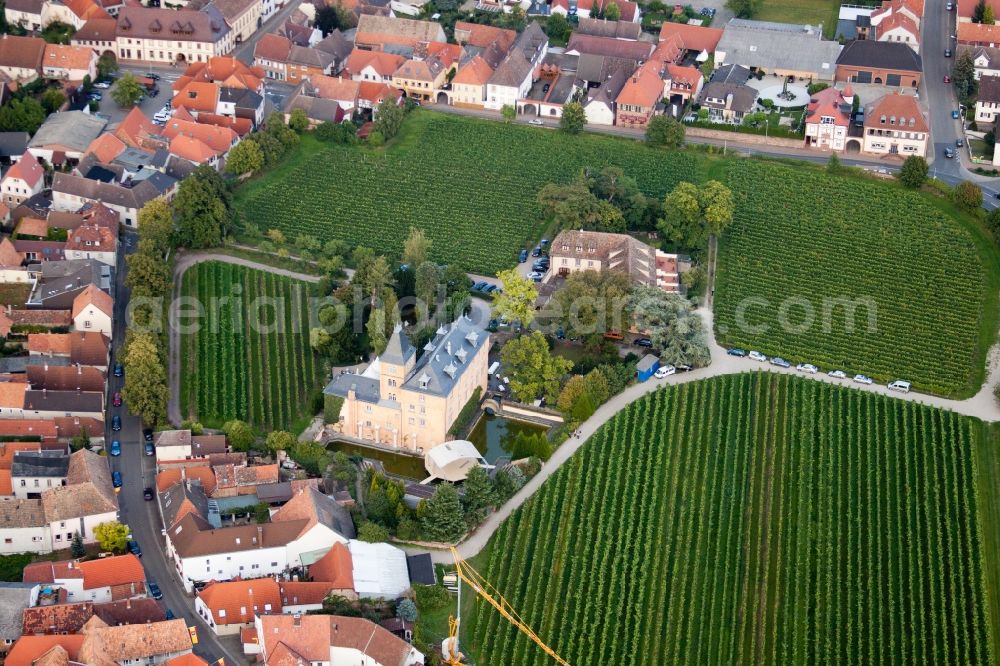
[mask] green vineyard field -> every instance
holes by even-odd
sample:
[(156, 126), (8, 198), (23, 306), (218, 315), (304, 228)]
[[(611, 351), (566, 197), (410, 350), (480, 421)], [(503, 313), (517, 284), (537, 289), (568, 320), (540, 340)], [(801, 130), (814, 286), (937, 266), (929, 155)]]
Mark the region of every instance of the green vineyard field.
[(381, 154), (361, 147), (321, 146), (311, 137), (304, 137), (301, 159), (236, 189), (235, 204), (242, 222), (256, 225), (262, 232), (277, 227), (290, 239), (304, 233), (324, 241), (336, 238), (354, 245), (365, 245), (392, 257), (400, 257), (409, 226), (421, 227), (432, 241), (432, 257), (441, 263), (456, 263), (471, 272), (491, 275), (516, 263), (517, 249), (538, 240), (543, 232), (534, 196), (545, 183), (570, 181), (583, 167), (621, 166), (649, 196), (663, 197), (679, 180), (700, 180), (697, 156), (652, 150), (635, 141), (593, 135), (573, 137), (550, 131), (419, 111), (407, 120), (402, 138)]
[[(603, 427), (525, 505), (505, 521), (474, 564), (542, 638), (573, 666), (628, 665), (853, 664), (995, 664), (995, 619), (989, 611), (997, 593), (993, 543), (995, 506), (984, 507), (976, 484), (996, 477), (996, 442), (980, 421), (917, 404), (789, 376), (755, 372), (666, 387), (630, 405)], [(555, 663), (484, 602), (468, 602), (462, 626), (462, 649), (482, 664), (539, 665)]]
[[(994, 341), (996, 326), (997, 263), (995, 250), (977, 243), (974, 233), (922, 195), (868, 180), (830, 177), (823, 172), (743, 159), (727, 164), (725, 179), (734, 192), (736, 219), (721, 241), (714, 308), (716, 331), (721, 344), (755, 349), (796, 362), (810, 362), (825, 370), (841, 368), (850, 374), (863, 373), (879, 381), (910, 380), (919, 391), (966, 398), (980, 389), (987, 348)], [(852, 331), (845, 308), (835, 301), (842, 298), (873, 305), (857, 307)], [(873, 327), (869, 328), (869, 312), (874, 313)]]
[[(190, 416), (211, 427), (217, 427), (229, 419), (241, 419), (263, 429), (283, 429), (311, 415), (311, 398), (320, 387), (323, 371), (309, 344), (308, 299), (311, 295), (310, 285), (290, 278), (220, 262), (204, 262), (192, 266), (183, 274), (183, 296), (197, 298), (206, 311), (199, 331), (182, 335), (181, 347), (181, 409), (184, 416)], [(280, 316), (274, 316), (270, 307), (250, 308), (260, 298), (270, 298), (282, 304)], [(252, 325), (258, 320), (263, 326)]]

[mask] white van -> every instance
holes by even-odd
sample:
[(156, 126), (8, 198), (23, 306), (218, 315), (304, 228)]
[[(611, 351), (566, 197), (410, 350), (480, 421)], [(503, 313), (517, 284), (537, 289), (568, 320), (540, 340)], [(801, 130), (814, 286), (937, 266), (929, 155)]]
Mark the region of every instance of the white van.
[(895, 380), (887, 385), (889, 389), (905, 393), (909, 393), (911, 386), (910, 382), (901, 380)]

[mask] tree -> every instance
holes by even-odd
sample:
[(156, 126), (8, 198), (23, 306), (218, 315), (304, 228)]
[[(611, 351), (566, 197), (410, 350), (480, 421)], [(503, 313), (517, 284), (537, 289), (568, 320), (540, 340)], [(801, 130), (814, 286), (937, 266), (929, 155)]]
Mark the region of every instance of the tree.
[(229, 198), (227, 186), (210, 166), (202, 165), (180, 184), (173, 203), (176, 219), (178, 244), (195, 249), (219, 246), (230, 225)]
[(357, 476), (357, 468), (344, 451), (336, 451), (331, 458), (331, 464), (329, 472), (331, 479), (341, 486), (350, 487), (355, 483)]
[(554, 294), (544, 313), (550, 323), (558, 325), (566, 337), (584, 339), (601, 336), (611, 330), (623, 330), (629, 327), (630, 322), (627, 310), (628, 295), (631, 289), (631, 279), (627, 273), (586, 270), (571, 273)]
[(378, 105), (374, 123), (374, 129), (382, 134), (385, 140), (389, 140), (396, 136), (401, 128), (405, 117), (405, 112), (392, 97), (386, 97)]
[(604, 18), (609, 21), (618, 21), (621, 16), (621, 11), (617, 4), (613, 3), (613, 2), (606, 6), (604, 13)]
[(264, 165), (264, 156), (259, 144), (254, 141), (241, 141), (230, 151), (225, 164), (225, 172), (235, 175), (251, 174), (261, 169)]
[(389, 541), (389, 531), (383, 526), (371, 521), (363, 521), (359, 527), (357, 533), (357, 537), (360, 541), (372, 543), (377, 543)]
[(984, 18), (987, 5), (986, 4), (986, 0), (979, 0), (975, 6), (972, 16), (972, 22), (977, 23), (982, 23)]
[(129, 410), (140, 417), (147, 426), (153, 427), (166, 420), (166, 397), (168, 393), (166, 373), (159, 351), (160, 344), (151, 332), (130, 332), (130, 338), (126, 344), (124, 358), (125, 380), (122, 392), (124, 401), (129, 405)]
[(20, 99), (15, 98), (0, 108), (0, 131), (23, 131), (33, 135), (45, 120), (46, 114), (41, 104), (31, 97)]
[(474, 466), (469, 472), (464, 483), (464, 494), (462, 500), (466, 523), (471, 530), (482, 523), (494, 501), (493, 491), (487, 471), (479, 466)]
[(505, 370), (509, 373), (511, 390), (515, 398), (523, 402), (531, 402), (541, 395), (549, 402), (556, 402), (562, 379), (570, 370), (573, 364), (570, 360), (551, 354), (545, 337), (540, 331), (535, 331), (528, 335), (523, 335), (508, 342), (501, 351), (501, 357)]
[(584, 128), (587, 123), (586, 113), (582, 105), (578, 102), (569, 102), (563, 105), (563, 112), (560, 118), (560, 130), (569, 134), (579, 134)]
[(114, 54), (110, 52), (106, 52), (98, 58), (97, 67), (97, 78), (100, 80), (108, 80), (119, 68)]
[(972, 49), (962, 50), (956, 60), (952, 72), (952, 81), (957, 97), (962, 101), (966, 101), (976, 94), (977, 86), (977, 82), (975, 74), (975, 65), (972, 54)]
[(547, 18), (544, 29), (550, 40), (561, 43), (568, 41), (572, 30), (572, 26), (564, 15), (560, 13), (553, 13)]
[(267, 449), (274, 453), (280, 450), (287, 452), (291, 451), (297, 441), (296, 437), (292, 433), (285, 431), (272, 431), (267, 436), (265, 442)]
[(493, 312), (509, 321), (519, 321), (526, 327), (533, 321), (535, 314), (535, 303), (538, 298), (538, 292), (533, 281), (521, 275), (517, 268), (507, 270), (496, 273), (503, 286), (502, 293), (494, 298), (493, 307)]
[(497, 473), (494, 480), (494, 492), (497, 503), (505, 502), (524, 486), (526, 480), (523, 471), (517, 466), (511, 465)]
[(45, 91), (42, 96), (40, 101), (46, 112), (50, 114), (59, 110), (66, 101), (66, 97), (59, 89), (50, 89)]
[(253, 430), (249, 424), (240, 420), (231, 420), (224, 423), (222, 429), (227, 438), (229, 445), (236, 451), (245, 451), (249, 450), (256, 440), (256, 436)]
[(899, 179), (904, 186), (913, 189), (918, 189), (925, 183), (928, 175), (928, 165), (926, 160), (922, 157), (915, 155), (911, 155), (906, 158), (901, 168)]
[(437, 296), (436, 292), (441, 282), (441, 269), (434, 263), (426, 260), (416, 266), (414, 282), (414, 292), (417, 299), (427, 311), (418, 313), (418, 318), (425, 314), (429, 316), (434, 310)]
[(763, 0), (726, 0), (726, 7), (733, 11), (737, 18), (743, 18), (745, 19), (752, 18), (759, 10)]
[(510, 123), (514, 121), (516, 117), (517, 113), (516, 108), (512, 105), (503, 105), (501, 109), (501, 115), (505, 123)]
[(296, 108), (291, 113), (288, 120), (288, 127), (294, 131), (300, 134), (306, 131), (309, 127), (310, 121), (304, 109)]
[(967, 212), (973, 212), (981, 208), (983, 199), (981, 188), (973, 183), (968, 181), (964, 181), (956, 186), (952, 194), (952, 198), (955, 204), (961, 209)]
[(95, 536), (102, 551), (111, 552), (120, 552), (124, 551), (130, 530), (128, 526), (116, 521), (97, 524), (93, 530)]
[(410, 226), (408, 236), (404, 243), (404, 248), (402, 256), (402, 262), (415, 269), (429, 259), (430, 249), (432, 244), (422, 229)]
[(1000, 208), (995, 208), (989, 212), (986, 218), (986, 225), (988, 229), (997, 243), (1000, 244)]
[(609, 232), (624, 232), (627, 227), (622, 211), (607, 201), (598, 198), (590, 190), (585, 182), (576, 181), (567, 185), (562, 185), (551, 183), (544, 186), (537, 195), (537, 201), (543, 212), (557, 223), (560, 229), (571, 229), (594, 230)]
[(416, 605), (412, 599), (404, 598), (397, 604), (396, 611), (396, 616), (406, 622), (415, 622), (418, 616), (418, 613)]
[(270, 505), (266, 502), (258, 502), (253, 508), (255, 523), (262, 524), (268, 522), (270, 518)]
[(114, 85), (111, 92), (111, 98), (122, 108), (135, 105), (145, 93), (145, 89), (131, 72), (125, 72)]
[(827, 173), (832, 175), (836, 175), (840, 173), (842, 169), (841, 163), (836, 153), (837, 152), (831, 152), (830, 157), (827, 163), (826, 169)]
[(425, 501), (422, 520), (422, 527), (425, 538), (434, 541), (453, 543), (459, 539), (466, 531), (466, 527), (461, 502), (457, 491), (453, 484), (445, 482), (439, 485), (430, 498)]
[(86, 551), (83, 539), (81, 533), (78, 531), (74, 533), (71, 544), (71, 554), (73, 558), (80, 558), (86, 556)]
[(126, 256), (126, 262), (128, 267), (125, 282), (132, 291), (133, 296), (139, 296), (156, 298), (166, 295), (169, 291), (172, 284), (172, 278), (170, 265), (164, 261), (162, 256), (151, 252), (144, 252), (140, 251)]
[(663, 209), (664, 215), (658, 223), (658, 229), (672, 242), (683, 247), (694, 249), (705, 247), (711, 236), (720, 234), (731, 222), (735, 211), (731, 191), (719, 181), (712, 180), (705, 183), (700, 189), (691, 183), (681, 182), (667, 195)]
[(162, 198), (156, 198), (146, 203), (138, 214), (138, 229), (142, 241), (149, 242), (148, 246), (153, 253), (162, 257), (173, 247), (174, 225), (173, 214), (167, 201)]
[(375, 308), (370, 311), (369, 319), (366, 325), (366, 329), (371, 347), (376, 356), (380, 355), (386, 348), (388, 341), (385, 331), (386, 314), (384, 309), (380, 308)]
[(664, 364), (681, 365), (690, 365), (694, 367), (703, 367), (711, 361), (701, 318), (693, 309), (691, 303), (678, 294), (670, 294), (656, 288), (640, 287), (633, 290), (630, 303), (636, 328), (650, 332), (649, 336), (654, 346), (661, 350), (661, 359)]
[(982, 18), (982, 23), (987, 25), (991, 25), (995, 23), (994, 8), (989, 4), (985, 7)]
[(685, 128), (680, 122), (668, 115), (656, 115), (648, 123), (645, 136), (646, 143), (651, 146), (672, 149), (678, 149), (684, 146), (685, 138)]

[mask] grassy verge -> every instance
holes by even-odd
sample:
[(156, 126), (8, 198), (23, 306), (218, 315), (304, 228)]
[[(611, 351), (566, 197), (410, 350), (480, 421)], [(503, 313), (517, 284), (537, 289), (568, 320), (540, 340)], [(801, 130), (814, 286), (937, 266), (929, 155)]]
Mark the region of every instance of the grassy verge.
[(978, 439), (974, 453), (978, 478), (977, 488), (979, 527), (980, 528), (983, 565), (983, 578), (985, 587), (989, 624), (989, 631), (993, 655), (1000, 654), (1000, 424), (983, 425), (982, 434)]

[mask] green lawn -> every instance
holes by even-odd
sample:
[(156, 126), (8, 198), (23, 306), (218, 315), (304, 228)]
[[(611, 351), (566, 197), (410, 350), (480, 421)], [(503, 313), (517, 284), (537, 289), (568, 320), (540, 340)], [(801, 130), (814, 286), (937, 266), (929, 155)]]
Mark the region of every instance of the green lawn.
[[(913, 403), (785, 375), (754, 373), (666, 387), (630, 405), (605, 426), (497, 531), (476, 566), (542, 640), (573, 666), (629, 664), (634, 666), (772, 664), (996, 664), (995, 606), (997, 554), (996, 443), (979, 421)], [(554, 663), (489, 606), (480, 603), (463, 616), (462, 647), (478, 663), (524, 666)]]
[[(806, 24), (814, 26), (823, 25), (824, 33), (829, 39), (835, 32), (839, 11), (840, 2), (836, 0), (764, 0), (761, 9), (752, 16), (756, 20), (800, 24)], [(861, 1), (856, 4), (867, 4)]]

